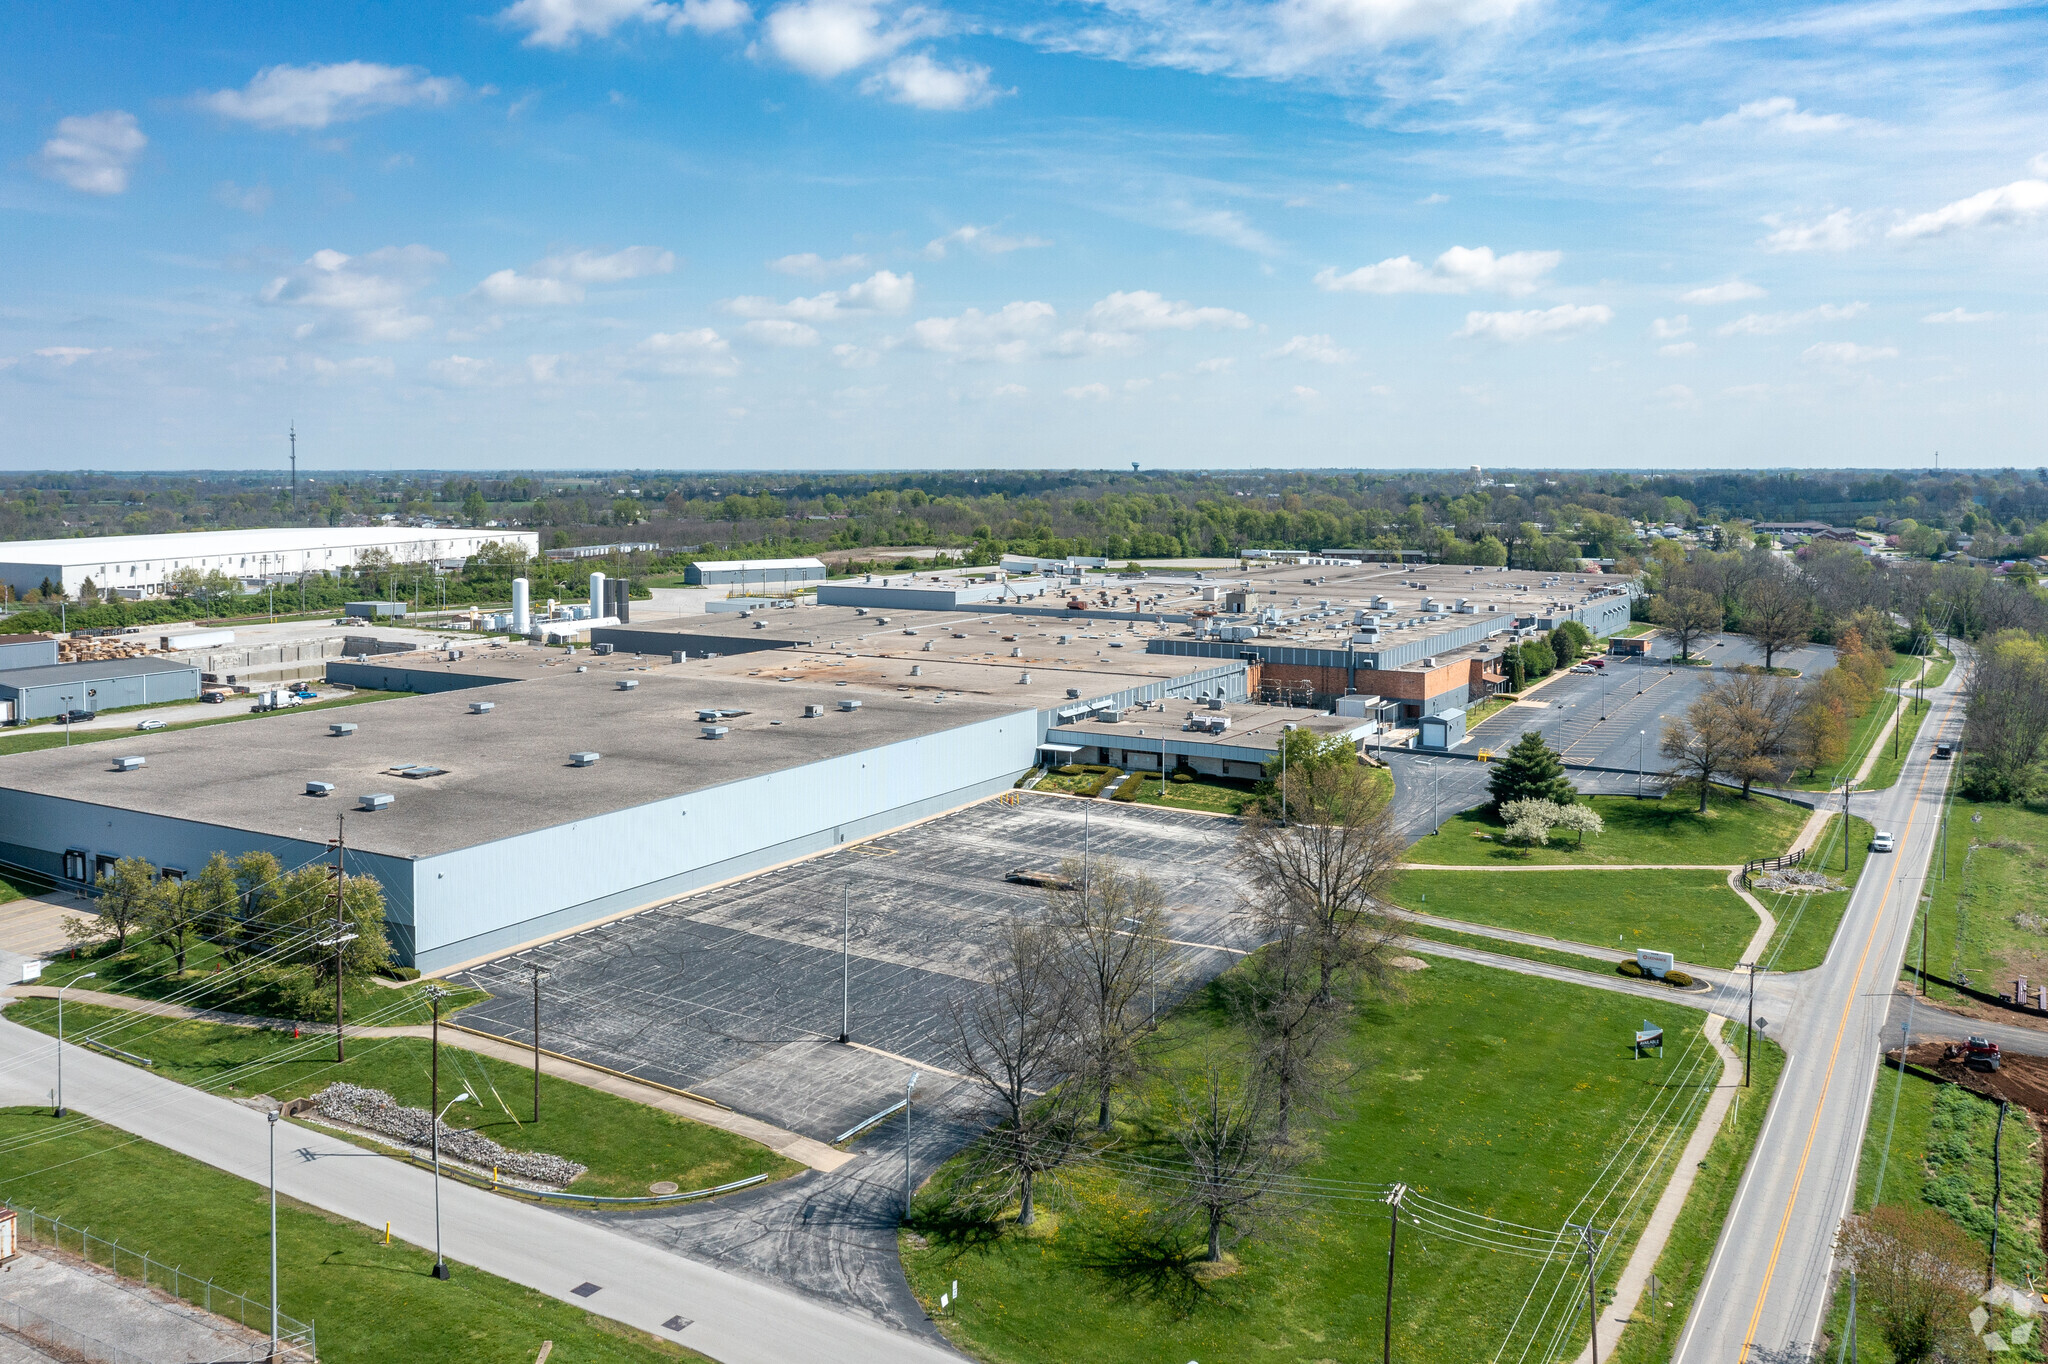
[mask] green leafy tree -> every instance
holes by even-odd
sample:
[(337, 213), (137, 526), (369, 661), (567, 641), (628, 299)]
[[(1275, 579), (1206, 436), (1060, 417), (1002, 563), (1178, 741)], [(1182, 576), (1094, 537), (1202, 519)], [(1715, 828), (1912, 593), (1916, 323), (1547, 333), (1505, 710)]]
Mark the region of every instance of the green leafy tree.
[(1511, 802), (1528, 799), (1546, 800), (1558, 805), (1575, 804), (1577, 792), (1563, 768), (1559, 755), (1547, 745), (1540, 733), (1531, 731), (1523, 734), (1497, 763), (1489, 780), (1489, 789), (1497, 813)]
[(127, 857), (118, 860), (112, 868), (100, 875), (95, 884), (99, 894), (97, 906), (102, 927), (113, 934), (117, 950), (124, 949), (129, 932), (144, 923), (157, 892), (154, 868), (147, 860), (137, 857)]
[(1575, 620), (1568, 620), (1561, 623), (1549, 633), (1548, 642), (1554, 656), (1554, 666), (1568, 668), (1580, 659), (1595, 651), (1595, 638), (1585, 625)]
[(146, 904), (139, 925), (158, 941), (171, 948), (175, 962), (175, 973), (180, 977), (184, 973), (191, 941), (199, 935), (201, 898), (199, 885), (195, 882), (160, 878)]
[(196, 916), (198, 933), (231, 957), (242, 931), (242, 895), (235, 868), (223, 852), (215, 852), (200, 872), (187, 883), (194, 898), (193, 912)]
[(1544, 677), (1555, 671), (1558, 665), (1558, 659), (1547, 639), (1538, 638), (1526, 641), (1519, 646), (1519, 653), (1526, 675), (1532, 679)]
[(473, 525), (482, 523), (488, 514), (488, 506), (481, 491), (472, 485), (464, 498), (463, 505), (463, 514)]

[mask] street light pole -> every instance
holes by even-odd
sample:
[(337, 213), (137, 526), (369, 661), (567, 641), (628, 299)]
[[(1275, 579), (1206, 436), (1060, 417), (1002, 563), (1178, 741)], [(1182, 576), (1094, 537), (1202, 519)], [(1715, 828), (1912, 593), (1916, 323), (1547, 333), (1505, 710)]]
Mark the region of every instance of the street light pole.
[(280, 1114), (278, 1109), (273, 1108), (267, 1112), (269, 1139), (269, 1196), (271, 1333), (270, 1356), (274, 1359), (278, 1353), (279, 1337), (278, 1277), (275, 1160), (275, 1137)]
[(842, 1045), (850, 1042), (850, 882), (842, 885), (842, 1030), (838, 1040)]
[(431, 1126), (435, 1196), (434, 1203), (436, 1260), (432, 1271), (433, 1277), (445, 1281), (451, 1276), (443, 1256), (441, 1226), (441, 1171), (439, 1153), (438, 1132), (443, 1115), (456, 1104), (467, 1101), (474, 1097), (466, 1090), (461, 1094), (452, 1099), (435, 1114)]
[(906, 1082), (906, 1096), (904, 1104), (905, 1124), (904, 1220), (909, 1220), (912, 1196), (911, 1135), (912, 1095), (920, 1073), (913, 1071)]
[(63, 1034), (63, 1003), (64, 991), (80, 981), (96, 978), (96, 971), (72, 978), (57, 990), (57, 1042), (56, 1101), (53, 1116), (62, 1119), (67, 1113), (63, 1103), (62, 1076)]

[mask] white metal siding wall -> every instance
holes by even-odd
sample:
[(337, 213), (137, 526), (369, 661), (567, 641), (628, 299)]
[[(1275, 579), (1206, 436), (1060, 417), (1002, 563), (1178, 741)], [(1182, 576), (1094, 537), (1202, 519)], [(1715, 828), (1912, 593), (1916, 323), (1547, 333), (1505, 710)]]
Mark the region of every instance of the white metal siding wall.
[(1032, 764), (1038, 729), (1034, 711), (1012, 715), (667, 799), (418, 861), (417, 966), (433, 970), (879, 832), (1000, 790)]

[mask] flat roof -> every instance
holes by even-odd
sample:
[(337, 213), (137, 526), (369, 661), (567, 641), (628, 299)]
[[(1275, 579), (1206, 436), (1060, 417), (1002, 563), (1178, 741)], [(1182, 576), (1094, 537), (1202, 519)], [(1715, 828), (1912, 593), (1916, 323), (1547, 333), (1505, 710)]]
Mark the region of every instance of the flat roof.
[(380, 547), (456, 539), (537, 541), (537, 533), (531, 530), (442, 527), (292, 527), (119, 536), (89, 536), (0, 542), (0, 563), (78, 566), (177, 558), (212, 557), (280, 550)]
[(692, 561), (690, 566), (701, 571), (712, 570), (772, 571), (816, 568), (825, 571), (826, 565), (820, 560), (809, 557), (799, 558), (740, 560), (708, 560)]
[(1262, 752), (1276, 752), (1282, 735), (1289, 724), (1322, 735), (1350, 735), (1365, 729), (1370, 722), (1363, 718), (1336, 716), (1322, 710), (1237, 704), (1222, 712), (1197, 710), (1190, 713), (1196, 717), (1228, 716), (1232, 726), (1221, 733), (1182, 729), (1188, 713), (1169, 704), (1165, 711), (1125, 711), (1122, 721), (1083, 721), (1059, 726), (1048, 733), (1048, 742), (1056, 736), (1070, 743), (1081, 735), (1089, 745), (1119, 747), (1141, 751), (1163, 739), (1173, 743), (1192, 743), (1212, 747), (1239, 747)]
[(196, 671), (196, 664), (160, 658), (136, 657), (61, 663), (0, 671), (0, 686), (26, 688), (68, 684), (75, 681), (156, 673)]
[[(349, 847), (396, 856), (426, 856), (469, 847), (1008, 715), (1034, 711), (1028, 698), (1009, 704), (950, 694), (944, 699), (735, 677), (688, 663), (637, 669), (561, 666), (514, 685), (394, 698), (355, 707), (283, 714), (233, 725), (129, 735), (120, 752), (149, 759), (135, 772), (111, 771), (112, 750), (99, 744), (17, 753), (0, 760), (0, 787), (310, 841), (331, 838), (335, 814), (348, 812)], [(701, 708), (743, 709), (749, 714), (716, 721), (730, 730), (724, 740), (704, 740), (696, 713)], [(390, 808), (374, 813), (355, 811), (357, 795), (387, 792), (397, 797)], [(408, 780), (389, 769), (415, 763), (444, 768), (444, 775)], [(304, 795), (307, 781), (332, 781), (337, 791), (325, 800)], [(591, 768), (571, 768), (569, 755), (583, 750), (604, 755)], [(340, 721), (359, 726), (349, 737), (332, 737), (327, 726)], [(471, 715), (468, 704), (481, 698), (495, 704), (489, 714)], [(863, 703), (856, 712), (840, 712), (835, 703), (853, 695)], [(823, 717), (804, 719), (805, 704), (824, 705)], [(634, 691), (617, 689), (621, 676), (640, 680)]]

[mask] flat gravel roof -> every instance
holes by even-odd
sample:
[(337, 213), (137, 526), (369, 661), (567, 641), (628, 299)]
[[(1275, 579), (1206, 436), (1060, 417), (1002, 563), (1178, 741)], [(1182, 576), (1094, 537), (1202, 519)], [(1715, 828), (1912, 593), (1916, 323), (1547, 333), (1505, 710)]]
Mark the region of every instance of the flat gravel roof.
[[(131, 735), (119, 755), (142, 755), (148, 765), (131, 772), (111, 771), (112, 748), (97, 744), (20, 753), (0, 759), (0, 787), (295, 838), (326, 840), (337, 812), (354, 812), (357, 795), (385, 791), (397, 797), (391, 808), (349, 820), (349, 846), (404, 857), (442, 853), (1033, 709), (1031, 704), (888, 693), (816, 683), (734, 678), (692, 663), (636, 669), (615, 665), (578, 673), (566, 662), (521, 682), (274, 716), (197, 729)], [(750, 712), (718, 721), (730, 731), (722, 740), (704, 740), (696, 711), (712, 707)], [(412, 780), (391, 770), (412, 764), (442, 768), (442, 774)], [(569, 755), (589, 750), (604, 755), (590, 768), (572, 768)], [(332, 797), (304, 795), (309, 780), (335, 783)], [(863, 704), (851, 714), (837, 709), (839, 699), (857, 697)], [(359, 727), (346, 738), (329, 734), (335, 722)], [(823, 705), (823, 717), (804, 719), (805, 704)], [(475, 700), (494, 703), (489, 714), (469, 713)], [(619, 690), (622, 678), (638, 679), (635, 690)]]

